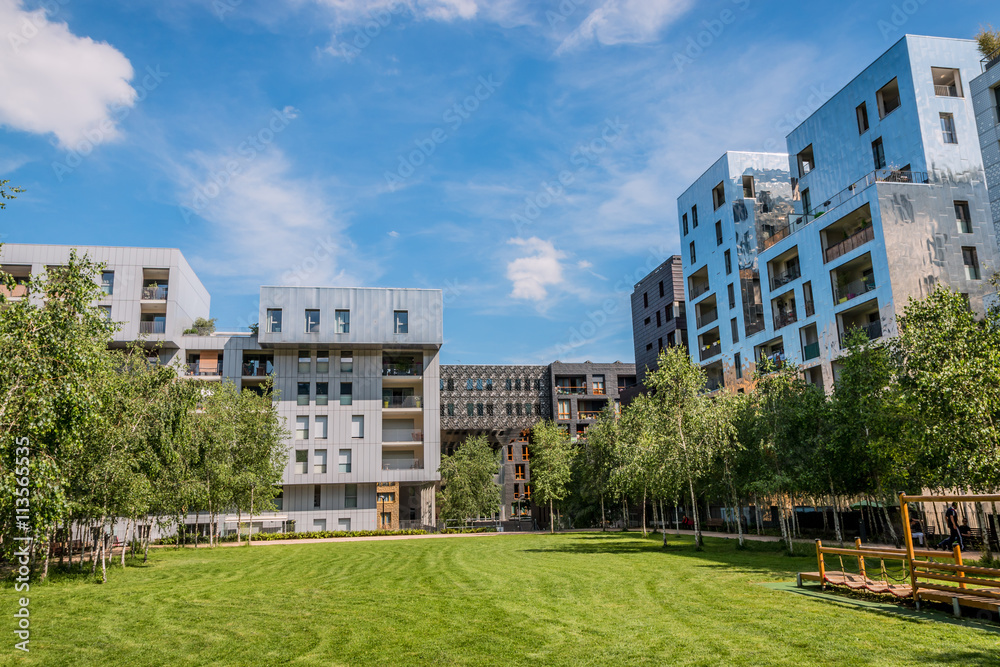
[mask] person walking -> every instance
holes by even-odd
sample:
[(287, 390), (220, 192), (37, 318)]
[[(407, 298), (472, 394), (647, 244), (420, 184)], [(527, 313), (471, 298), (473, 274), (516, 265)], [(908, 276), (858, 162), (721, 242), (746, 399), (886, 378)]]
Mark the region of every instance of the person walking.
[(949, 536), (937, 544), (937, 548), (951, 549), (956, 542), (957, 542), (962, 550), (964, 550), (964, 544), (961, 533), (959, 529), (957, 508), (959, 503), (953, 501), (951, 505), (946, 511), (945, 518), (946, 525), (949, 530)]

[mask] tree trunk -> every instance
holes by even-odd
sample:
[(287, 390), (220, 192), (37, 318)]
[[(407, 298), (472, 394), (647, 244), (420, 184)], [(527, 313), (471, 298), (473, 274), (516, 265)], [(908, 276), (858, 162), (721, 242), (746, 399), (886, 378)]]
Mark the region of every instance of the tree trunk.
[(250, 506), (250, 512), (248, 534), (247, 546), (250, 546), (252, 543), (252, 526), (253, 522), (254, 502), (254, 487), (251, 487)]
[(148, 553), (151, 534), (151, 525), (146, 525), (143, 530), (144, 536), (144, 552), (143, 561), (145, 564), (148, 560)]
[(700, 549), (703, 545), (703, 538), (702, 538), (697, 501), (693, 484), (693, 480), (688, 474), (689, 489), (693, 507), (693, 515), (695, 538), (695, 546)]
[(623, 515), (623, 531), (628, 531), (629, 525), (629, 516), (627, 506), (626, 497), (623, 493), (622, 499)]
[(242, 516), (242, 509), (238, 508), (237, 534), (236, 542), (238, 546), (242, 543), (241, 538)]
[(195, 548), (198, 548), (200, 539), (200, 510), (196, 510), (195, 533)]
[(832, 493), (833, 507), (833, 520), (836, 538), (842, 548), (844, 547), (844, 540), (839, 519), (839, 505), (837, 497), (835, 493)]
[(122, 544), (122, 549), (120, 563), (123, 570), (125, 566), (125, 557), (127, 549), (128, 539), (128, 535), (129, 521), (126, 519), (124, 523), (124, 532)]
[(786, 523), (784, 502), (782, 501), (778, 508), (779, 512), (778, 521), (781, 533), (781, 536), (787, 547), (791, 552), (791, 537), (788, 533), (788, 528)]
[(550, 497), (550, 534), (554, 534), (555, 520), (555, 516), (552, 499)]
[(102, 584), (107, 582), (107, 549), (110, 539), (110, 535), (105, 535), (102, 528), (101, 550), (100, 548), (101, 568), (102, 573), (101, 580)]
[(663, 546), (666, 547), (667, 545), (667, 532), (666, 525), (667, 521), (666, 516), (664, 512), (664, 508), (662, 498), (660, 501), (660, 512), (662, 524), (662, 528)]
[(976, 517), (980, 532), (983, 537), (982, 542), (982, 554), (984, 559), (991, 558), (991, 549), (989, 539), (989, 528), (986, 523), (985, 516), (981, 502), (975, 502)]
[(602, 532), (606, 532), (606, 522), (605, 515), (604, 498), (603, 494), (604, 493), (600, 494), (601, 516), (601, 528)]
[(675, 499), (674, 510), (675, 526), (675, 530), (679, 531), (679, 513), (678, 509), (679, 499)]
[(762, 515), (758, 498), (755, 494), (753, 500), (754, 501), (756, 530), (758, 536), (762, 535)]
[(53, 540), (55, 536), (53, 531), (49, 530), (46, 534), (45, 550), (43, 560), (42, 573), (40, 579), (44, 581), (47, 576), (49, 563)]
[(644, 489), (642, 500), (642, 528), (643, 536), (647, 537), (646, 512), (646, 494)]
[(742, 523), (742, 509), (740, 500), (737, 495), (736, 502), (737, 507), (736, 522), (738, 535), (739, 547), (745, 547), (745, 542)]
[(99, 546), (98, 541), (99, 538), (97, 534), (96, 527), (92, 531), (93, 540), (93, 544), (91, 552), (91, 574), (92, 576), (96, 574), (97, 554)]

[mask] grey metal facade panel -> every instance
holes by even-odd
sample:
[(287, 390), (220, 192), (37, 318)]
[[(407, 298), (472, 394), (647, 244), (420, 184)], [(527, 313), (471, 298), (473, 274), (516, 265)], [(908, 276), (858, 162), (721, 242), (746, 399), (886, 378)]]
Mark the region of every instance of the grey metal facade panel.
[(1000, 237), (1000, 91), (1000, 65), (994, 65), (971, 81), (972, 98), (979, 135), (979, 141), (989, 193), (991, 216), (996, 234)]
[[(668, 259), (637, 283), (631, 295), (631, 306), (633, 337), (635, 353), (635, 366), (641, 383), (647, 368), (655, 369), (661, 341), (663, 348), (672, 345), (687, 344), (684, 296), (683, 265), (680, 255), (674, 255)], [(672, 309), (673, 319), (667, 319), (668, 312)], [(663, 282), (663, 296), (660, 296), (660, 286)], [(661, 317), (658, 323), (657, 314)], [(678, 334), (670, 335), (679, 330)]]
[[(443, 342), (443, 296), (440, 290), (382, 288), (288, 287), (266, 287), (261, 287), (260, 308), (260, 341), (262, 345), (317, 345), (368, 344), (408, 346), (440, 346)], [(321, 311), (319, 333), (305, 334), (305, 312), (308, 308)], [(282, 309), (282, 332), (276, 333), (267, 331), (267, 310), (273, 308)], [(351, 312), (349, 334), (335, 333), (335, 313), (338, 309)], [(394, 334), (394, 314), (395, 310), (408, 311), (408, 333)]]
[[(552, 418), (551, 380), (548, 366), (528, 365), (442, 365), (440, 378), (441, 426), (447, 431), (507, 431), (514, 432), (530, 428), (542, 419)], [(524, 414), (525, 404), (532, 406), (532, 414)], [(474, 414), (470, 416), (466, 407), (471, 404)], [(506, 414), (509, 403), (512, 414)], [(478, 413), (480, 406), (483, 410), (482, 416)]]
[[(620, 378), (629, 378), (636, 381), (636, 364), (623, 362), (605, 363), (588, 362), (578, 363), (567, 363), (556, 361), (549, 366), (552, 379), (553, 407), (552, 419), (560, 425), (568, 428), (571, 437), (576, 438), (580, 426), (585, 427), (594, 421), (594, 418), (580, 418), (581, 402), (585, 402), (593, 408), (609, 404), (614, 405), (620, 403), (621, 395), (618, 389)], [(586, 393), (572, 394), (561, 393), (557, 386), (559, 379), (564, 377), (585, 377)], [(602, 395), (594, 392), (594, 375), (604, 376), (605, 391)], [(559, 419), (559, 401), (568, 401), (570, 419)]]

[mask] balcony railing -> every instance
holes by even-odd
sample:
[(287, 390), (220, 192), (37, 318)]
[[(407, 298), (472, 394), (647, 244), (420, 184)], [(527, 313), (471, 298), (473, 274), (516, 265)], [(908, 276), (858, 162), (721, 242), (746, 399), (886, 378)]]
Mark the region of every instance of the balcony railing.
[(383, 408), (422, 408), (422, 396), (392, 396), (390, 397), (383, 397)]
[(708, 392), (713, 392), (718, 390), (724, 387), (724, 379), (721, 377), (711, 377), (707, 379), (705, 390)]
[(771, 289), (775, 290), (801, 277), (801, 272), (799, 266), (795, 266), (775, 276), (774, 277), (771, 282)]
[(587, 419), (591, 420), (599, 418), (601, 411), (599, 410), (578, 410), (578, 418), (581, 419), (587, 420)]
[(838, 305), (874, 290), (876, 286), (874, 279), (870, 277), (852, 281), (843, 286), (836, 286), (834, 289), (834, 296)]
[(985, 57), (981, 60), (982, 67), (982, 71), (985, 72), (990, 68), (999, 63), (1000, 63), (1000, 48), (998, 50), (989, 55)]
[(705, 281), (691, 284), (689, 289), (690, 293), (690, 298), (694, 299), (703, 294), (709, 291), (709, 281)]
[(717, 320), (718, 318), (718, 313), (717, 309), (713, 309), (697, 317), (697, 324), (698, 328), (699, 328)]
[(382, 372), (382, 376), (422, 376), (423, 372), (423, 363), (393, 363), (389, 364), (383, 363)]
[(786, 312), (780, 312), (774, 315), (773, 319), (774, 325), (774, 329), (776, 330), (793, 323), (797, 321), (797, 313), (793, 310)]
[(852, 325), (846, 328), (848, 329), (841, 335), (840, 340), (841, 348), (847, 348), (846, 341), (850, 332), (854, 329), (860, 329), (865, 332), (869, 340), (874, 340), (880, 338), (882, 335), (881, 321), (875, 321), (865, 324)]
[(824, 261), (829, 262), (875, 239), (873, 226), (868, 225), (842, 241), (828, 247), (824, 251)]
[(803, 347), (803, 360), (810, 360), (818, 357), (820, 353), (819, 344), (818, 342), (808, 344)]
[(935, 85), (934, 88), (936, 96), (958, 97), (962, 97), (958, 88), (952, 84), (951, 86), (945, 85)]
[(422, 431), (418, 430), (388, 429), (383, 429), (382, 442), (423, 442)]
[(595, 395), (605, 395), (605, 390), (604, 386), (594, 386), (592, 392)]
[(419, 459), (403, 459), (399, 460), (384, 460), (382, 463), (382, 470), (386, 471), (399, 470), (421, 470), (424, 468), (423, 461)]
[(192, 364), (187, 364), (187, 376), (214, 376), (221, 375), (222, 365), (222, 361), (210, 362), (203, 362), (199, 361)]
[(716, 342), (709, 345), (702, 347), (700, 351), (700, 360), (704, 361), (705, 360), (715, 356), (721, 354), (721, 342)]
[(168, 292), (168, 285), (160, 285), (156, 286), (143, 287), (141, 297), (142, 300), (166, 300)]
[(575, 395), (579, 394), (582, 395), (587, 393), (587, 386), (566, 385), (556, 386), (556, 393), (559, 395)]
[(139, 321), (139, 333), (144, 334), (161, 334), (165, 333), (165, 321)]
[(273, 362), (269, 360), (267, 361), (248, 361), (243, 363), (242, 370), (242, 377), (264, 377), (271, 374), (273, 371)]

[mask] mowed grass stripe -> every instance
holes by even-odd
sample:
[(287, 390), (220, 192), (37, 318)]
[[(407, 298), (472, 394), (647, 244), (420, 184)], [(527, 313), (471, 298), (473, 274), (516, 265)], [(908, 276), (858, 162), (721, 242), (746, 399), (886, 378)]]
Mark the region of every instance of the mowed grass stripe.
[[(761, 544), (740, 552), (733, 541), (709, 539), (706, 549), (698, 553), (688, 538), (669, 537), (669, 548), (635, 533), (488, 536), (446, 539), (324, 543), (191, 550), (155, 549), (149, 566), (113, 570), (105, 586), (62, 575), (31, 591), (32, 651), (26, 656), (3, 650), (0, 664), (75, 665), (188, 665), (491, 664), (893, 665), (954, 663), (1000, 665), (1000, 635), (969, 627), (895, 616), (769, 589), (757, 583), (792, 580), (796, 571), (815, 567), (812, 557), (786, 557)], [(14, 590), (9, 583), (4, 592), (4, 611), (13, 611)]]

